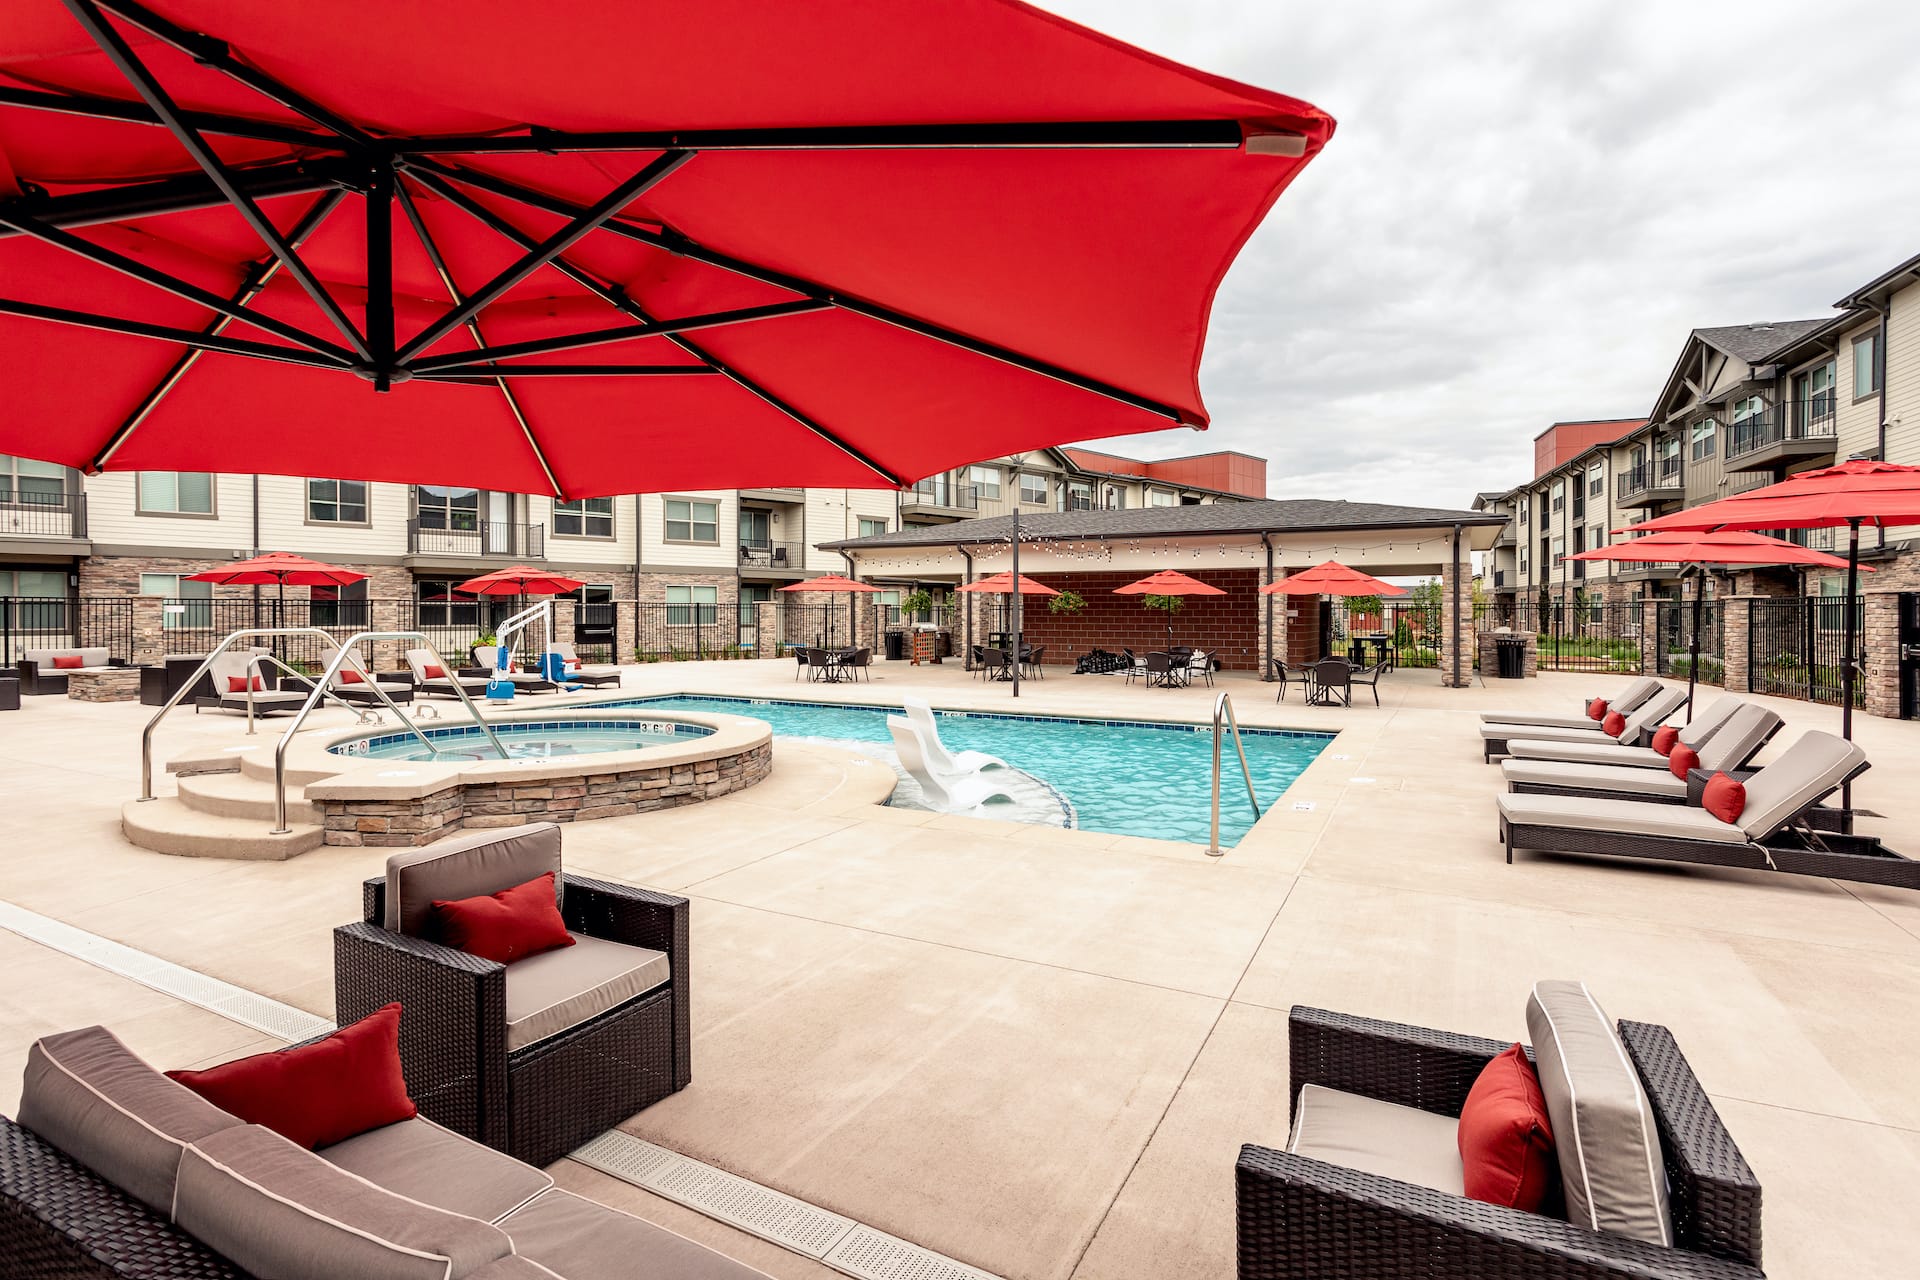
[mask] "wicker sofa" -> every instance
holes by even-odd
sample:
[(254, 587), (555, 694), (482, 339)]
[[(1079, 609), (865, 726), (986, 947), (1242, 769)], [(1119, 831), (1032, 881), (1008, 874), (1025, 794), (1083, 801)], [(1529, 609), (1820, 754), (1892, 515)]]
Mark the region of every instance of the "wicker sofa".
[[(638, 888), (565, 875), (561, 862), (561, 831), (554, 823), (535, 824), (471, 832), (390, 857), (386, 876), (364, 882), (363, 920), (335, 929), (336, 1014), (345, 1024), (397, 1000), (407, 1009), (399, 1046), (411, 1094), (425, 1116), (530, 1163), (543, 1165), (690, 1083), (689, 901)], [(444, 946), (434, 935), (430, 902), (495, 892), (554, 871), (561, 913), (577, 944), (505, 966)]]
[(640, 1275), (692, 1280), (755, 1280), (764, 1274), (646, 1221), (557, 1189), (548, 1174), (421, 1118), (399, 1121), (313, 1151), (233, 1116), (145, 1064), (103, 1028), (93, 1027), (44, 1038), (30, 1050), (18, 1122), (0, 1116), (0, 1274), (10, 1278), (124, 1277), (130, 1280), (414, 1280), (623, 1280)]
[[(1548, 1213), (1530, 1213), (1312, 1156), (1250, 1144), (1242, 1147), (1235, 1170), (1239, 1280), (1304, 1280), (1314, 1278), (1510, 1280), (1637, 1277), (1682, 1280), (1759, 1280), (1761, 1189), (1666, 1027), (1623, 1021), (1616, 1028), (1657, 1126), (1672, 1244), (1658, 1244), (1608, 1230), (1590, 1230)], [(1295, 1006), (1289, 1020), (1291, 1147), (1297, 1146), (1299, 1099), (1306, 1085), (1442, 1117), (1457, 1117), (1483, 1066), (1509, 1046), (1502, 1042)], [(1402, 1124), (1394, 1139), (1411, 1141), (1410, 1127)]]
[[(130, 665), (124, 660), (112, 658), (109, 649), (102, 647), (46, 648), (25, 650), (17, 666), (21, 694), (28, 696), (65, 695), (68, 690), (68, 676), (74, 670), (99, 670)], [(54, 662), (60, 658), (81, 660), (78, 668), (56, 668)]]

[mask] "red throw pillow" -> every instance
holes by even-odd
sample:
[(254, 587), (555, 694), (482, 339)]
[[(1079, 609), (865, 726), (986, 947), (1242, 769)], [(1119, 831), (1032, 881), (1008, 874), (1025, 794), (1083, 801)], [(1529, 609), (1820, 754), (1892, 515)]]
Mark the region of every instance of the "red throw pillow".
[(1603, 731), (1608, 734), (1617, 737), (1625, 730), (1626, 718), (1619, 712), (1609, 711), (1602, 722)]
[(1662, 756), (1670, 756), (1678, 740), (1679, 729), (1675, 726), (1661, 726), (1656, 732), (1652, 740), (1652, 748)]
[(429, 680), (442, 679), (446, 678), (446, 673), (443, 667), (436, 665), (428, 665), (423, 668), (423, 678)]
[(256, 692), (263, 691), (264, 687), (262, 677), (256, 675), (250, 678), (244, 677), (228, 677), (228, 692), (233, 693)]
[(577, 670), (581, 667), (581, 663), (579, 659), (566, 659), (563, 664), (566, 669)]
[(1590, 718), (1596, 721), (1602, 721), (1608, 713), (1609, 705), (1607, 699), (1595, 698), (1587, 705), (1587, 713)]
[(1690, 771), (1699, 766), (1699, 756), (1695, 750), (1685, 744), (1677, 744), (1668, 757), (1670, 771), (1680, 780), (1685, 781)]
[(51, 664), (54, 669), (65, 670), (81, 669), (84, 665), (83, 657), (76, 655), (53, 656)]
[(344, 684), (358, 684), (364, 682), (364, 678), (358, 670), (348, 668), (344, 668), (337, 673), (340, 682)]
[(549, 950), (575, 945), (567, 931), (555, 901), (555, 875), (551, 872), (494, 894), (454, 901), (434, 900), (432, 905), (446, 945), (504, 965)]
[(1490, 1060), (1472, 1086), (1460, 1113), (1457, 1137), (1463, 1168), (1465, 1194), (1472, 1199), (1537, 1213), (1548, 1196), (1557, 1167), (1549, 1115), (1537, 1074), (1517, 1043)]
[(1715, 817), (1728, 824), (1737, 823), (1744, 809), (1746, 796), (1744, 784), (1723, 772), (1716, 772), (1708, 781), (1703, 792), (1702, 807)]
[(417, 1109), (407, 1092), (397, 1044), (402, 1005), (393, 1002), (314, 1044), (253, 1055), (204, 1070), (169, 1071), (165, 1074), (245, 1122), (262, 1125), (309, 1149), (332, 1145), (361, 1133), (416, 1117)]

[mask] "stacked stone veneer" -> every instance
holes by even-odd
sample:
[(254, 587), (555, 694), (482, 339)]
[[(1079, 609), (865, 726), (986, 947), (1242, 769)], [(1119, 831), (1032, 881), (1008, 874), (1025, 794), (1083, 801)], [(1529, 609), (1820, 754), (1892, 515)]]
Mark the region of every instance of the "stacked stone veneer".
[(735, 754), (695, 761), (588, 774), (464, 783), (421, 797), (397, 800), (355, 799), (312, 799), (325, 831), (324, 843), (338, 846), (420, 847), (462, 829), (515, 826), (532, 821), (574, 822), (616, 817), (696, 803), (744, 789), (765, 779), (773, 767), (770, 741)]
[[(1483, 681), (1499, 678), (1497, 638), (1503, 634), (1516, 634), (1496, 631), (1484, 631), (1478, 634), (1477, 669)], [(1524, 630), (1518, 633), (1525, 641), (1523, 677), (1530, 678), (1538, 676), (1538, 636), (1530, 631)]]

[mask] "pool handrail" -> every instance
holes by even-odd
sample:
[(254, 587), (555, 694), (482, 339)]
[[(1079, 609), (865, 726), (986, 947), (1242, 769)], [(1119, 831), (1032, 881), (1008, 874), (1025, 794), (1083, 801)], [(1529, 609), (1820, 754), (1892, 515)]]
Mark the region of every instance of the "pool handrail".
[(1223, 726), (1230, 728), (1245, 780), (1249, 799), (1256, 821), (1262, 815), (1228, 691), (1222, 691), (1217, 695), (1213, 710), (1212, 727), (1211, 832), (1207, 855), (1218, 857), (1223, 853), (1220, 843), (1220, 798), (1222, 769), (1221, 754)]
[[(291, 677), (305, 684), (311, 679), (271, 653), (257, 653), (249, 661), (247, 669), (248, 676), (246, 693), (247, 715), (247, 735), (252, 737), (256, 733), (255, 693), (253, 677), (258, 674), (262, 663), (270, 664)], [(354, 713), (361, 723), (366, 723), (370, 716), (378, 716), (373, 709), (356, 707), (329, 690), (329, 697), (341, 707)]]

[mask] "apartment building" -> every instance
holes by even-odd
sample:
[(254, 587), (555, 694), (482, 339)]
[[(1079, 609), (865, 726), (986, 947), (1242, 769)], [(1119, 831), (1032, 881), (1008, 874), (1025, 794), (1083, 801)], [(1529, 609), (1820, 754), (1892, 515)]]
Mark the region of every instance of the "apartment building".
[(1624, 441), (1645, 427), (1642, 418), (1609, 418), (1555, 423), (1534, 438), (1534, 479), (1516, 489), (1478, 494), (1474, 509), (1509, 516), (1487, 560), (1482, 587), (1494, 600), (1572, 600), (1577, 596), (1598, 603), (1628, 596), (1633, 575), (1628, 566), (1569, 560), (1568, 556), (1606, 543), (1619, 514), (1612, 497)]

